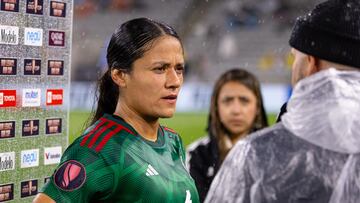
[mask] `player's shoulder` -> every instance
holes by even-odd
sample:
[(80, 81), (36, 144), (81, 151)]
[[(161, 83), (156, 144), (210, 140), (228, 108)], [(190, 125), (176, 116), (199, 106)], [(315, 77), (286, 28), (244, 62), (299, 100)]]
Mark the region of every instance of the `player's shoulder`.
[(118, 141), (126, 138), (129, 136), (137, 136), (136, 131), (132, 127), (119, 117), (116, 117), (112, 115), (106, 114), (89, 127), (74, 143), (75, 147), (82, 148), (86, 148), (97, 153), (101, 152), (103, 149), (108, 148), (115, 144), (118, 145), (119, 143)]
[(199, 138), (193, 142), (187, 147), (187, 151), (189, 152), (193, 152), (194, 150), (194, 152), (199, 150), (206, 149), (206, 150), (210, 148), (211, 144), (210, 145), (211, 141), (211, 140), (209, 135), (206, 135), (206, 136)]
[(181, 139), (179, 135), (179, 133), (178, 133), (174, 130), (173, 129), (166, 126), (161, 126), (162, 129), (164, 133), (164, 136), (166, 136), (172, 139)]
[(238, 154), (237, 156), (246, 156), (243, 154), (252, 153), (271, 154), (278, 151), (281, 146), (285, 146), (289, 147), (289, 143), (293, 143), (295, 137), (285, 128), (281, 122), (269, 127), (254, 132), (249, 135), (244, 139), (238, 141), (231, 151)]
[(165, 131), (169, 133), (176, 134), (178, 135), (178, 133), (174, 130), (173, 129), (166, 126), (161, 126), (164, 130)]

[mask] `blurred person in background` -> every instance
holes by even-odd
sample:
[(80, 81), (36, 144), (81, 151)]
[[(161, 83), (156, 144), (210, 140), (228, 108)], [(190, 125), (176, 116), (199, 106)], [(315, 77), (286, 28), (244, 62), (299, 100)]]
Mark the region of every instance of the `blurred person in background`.
[(181, 139), (177, 133), (159, 124), (159, 118), (169, 118), (173, 116), (179, 91), (183, 83), (184, 61), (184, 50), (180, 39), (175, 30), (167, 25), (145, 18), (138, 18), (123, 23), (112, 36), (107, 51), (108, 70), (99, 81), (99, 94), (97, 106), (90, 127), (66, 149), (56, 170), (47, 184), (41, 189), (34, 202), (38, 203), (57, 202), (177, 202), (181, 203), (188, 202), (197, 203), (199, 199), (195, 184), (193, 180), (185, 167), (185, 152)]
[(245, 137), (250, 133), (268, 126), (267, 118), (264, 107), (259, 83), (256, 77), (246, 70), (240, 69), (232, 69), (222, 74), (215, 84), (211, 100), (210, 113), (208, 119), (207, 136), (196, 141), (189, 146), (187, 150), (188, 155), (187, 164), (191, 175), (194, 179), (200, 196), (200, 200), (204, 201), (211, 183), (221, 164), (230, 150), (237, 141)]
[(238, 142), (227, 157), (214, 180), (209, 191), (206, 202), (242, 202), (247, 203), (274, 202), (359, 203), (360, 195), (360, 94), (360, 0), (329, 0), (318, 5), (308, 14), (297, 19), (290, 38), (290, 43), (295, 60), (292, 67), (292, 81), (294, 88), (292, 95), (288, 103), (287, 112), (281, 117), (281, 121), (272, 127), (254, 133), (242, 142)]

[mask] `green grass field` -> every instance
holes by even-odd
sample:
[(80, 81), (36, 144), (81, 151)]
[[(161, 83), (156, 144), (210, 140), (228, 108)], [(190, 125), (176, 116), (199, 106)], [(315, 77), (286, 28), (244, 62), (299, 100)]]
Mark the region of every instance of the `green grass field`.
[[(179, 113), (175, 114), (173, 118), (169, 119), (163, 119), (159, 122), (164, 125), (177, 131), (181, 136), (183, 140), (185, 146), (186, 146), (195, 140), (207, 134), (205, 130), (207, 122), (207, 112), (199, 112), (197, 113)], [(80, 135), (83, 129), (84, 123), (86, 122), (90, 112), (71, 111), (70, 114), (70, 126), (69, 130), (70, 138), (69, 143), (72, 143), (75, 138)], [(269, 115), (268, 120), (270, 124), (274, 124), (277, 115)]]

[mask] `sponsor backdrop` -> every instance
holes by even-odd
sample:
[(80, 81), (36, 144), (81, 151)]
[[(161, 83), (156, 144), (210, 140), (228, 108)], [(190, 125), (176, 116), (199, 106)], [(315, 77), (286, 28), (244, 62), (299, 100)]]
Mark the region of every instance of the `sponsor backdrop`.
[(60, 159), (62, 154), (68, 143), (68, 113), (69, 109), (70, 79), (71, 34), (73, 9), (73, 0), (0, 0), (0, 202), (31, 202), (34, 197), (54, 170)]

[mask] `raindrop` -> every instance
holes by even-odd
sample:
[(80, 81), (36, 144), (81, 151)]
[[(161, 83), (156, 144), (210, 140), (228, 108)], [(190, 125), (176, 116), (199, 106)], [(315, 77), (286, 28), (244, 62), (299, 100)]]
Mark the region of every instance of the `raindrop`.
[(311, 46), (315, 46), (315, 42), (313, 40), (311, 43)]
[(350, 21), (351, 19), (350, 15), (348, 14), (350, 13), (346, 13), (345, 17), (345, 21)]

